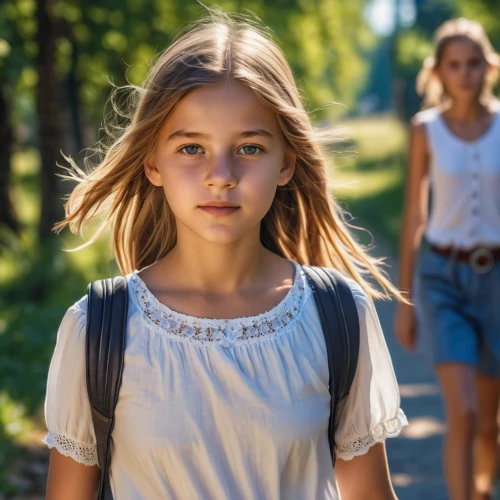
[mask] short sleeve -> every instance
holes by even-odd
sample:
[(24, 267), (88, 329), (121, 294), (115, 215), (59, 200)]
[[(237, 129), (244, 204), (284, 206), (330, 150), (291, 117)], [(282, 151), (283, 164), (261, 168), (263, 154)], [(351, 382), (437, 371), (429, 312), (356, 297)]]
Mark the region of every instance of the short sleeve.
[(43, 441), (51, 448), (55, 447), (60, 453), (73, 459), (79, 463), (90, 466), (97, 464), (96, 443), (86, 385), (85, 366), (85, 338), (87, 302), (85, 297), (68, 309), (59, 327), (56, 344), (49, 370), (45, 403), (45, 415), (48, 433)]
[(374, 304), (357, 283), (351, 281), (351, 288), (353, 292), (358, 312), (360, 327), (360, 347), (358, 363), (354, 379), (336, 430), (335, 439), (336, 444), (335, 449), (337, 458), (348, 460), (366, 453), (376, 443), (385, 441), (389, 437), (394, 437), (399, 435), (403, 426), (408, 425), (407, 419), (400, 407), (400, 398), (398, 386), (390, 356)]

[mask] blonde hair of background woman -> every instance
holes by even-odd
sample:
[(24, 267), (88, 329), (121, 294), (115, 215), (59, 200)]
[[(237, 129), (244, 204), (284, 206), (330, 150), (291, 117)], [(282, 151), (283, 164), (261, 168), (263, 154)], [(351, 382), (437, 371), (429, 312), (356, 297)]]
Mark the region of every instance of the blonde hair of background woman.
[(434, 44), (434, 55), (425, 59), (422, 68), (417, 76), (416, 85), (417, 93), (424, 97), (423, 108), (435, 107), (446, 101), (447, 95), (440, 80), (435, 71), (439, 67), (444, 49), (449, 42), (459, 39), (466, 38), (477, 44), (489, 66), (480, 98), (482, 103), (489, 103), (493, 97), (493, 89), (498, 80), (500, 65), (500, 57), (495, 51), (483, 27), (479, 22), (463, 18), (447, 20), (435, 33)]
[[(58, 231), (68, 225), (73, 233), (82, 233), (84, 223), (102, 213), (106, 214), (103, 222), (88, 244), (92, 243), (105, 228), (112, 227), (115, 256), (123, 274), (149, 265), (166, 255), (176, 244), (175, 219), (162, 189), (151, 184), (144, 172), (144, 160), (153, 153), (160, 129), (176, 104), (193, 89), (231, 79), (241, 83), (252, 89), (260, 102), (275, 113), (287, 144), (297, 155), (295, 172), (288, 185), (278, 189), (270, 210), (263, 219), (261, 227), (261, 241), (266, 248), (285, 258), (293, 259), (302, 264), (335, 267), (354, 278), (372, 298), (395, 296), (403, 298), (381, 269), (381, 260), (370, 256), (351, 236), (342, 211), (332, 198), (328, 184), (327, 165), (321, 146), (333, 139), (333, 134), (316, 133), (300, 98), (291, 70), (282, 52), (266, 33), (247, 20), (211, 10), (208, 16), (192, 25), (162, 53), (152, 68), (142, 88), (127, 86), (135, 98), (126, 98), (130, 108), (129, 122), (116, 133), (118, 129), (106, 128), (112, 138), (107, 147), (101, 146), (101, 162), (93, 168), (88, 160), (86, 173), (70, 159), (69, 177), (78, 182), (65, 204), (66, 218), (54, 227)], [(381, 290), (367, 280), (365, 276), (373, 276), (380, 286)]]

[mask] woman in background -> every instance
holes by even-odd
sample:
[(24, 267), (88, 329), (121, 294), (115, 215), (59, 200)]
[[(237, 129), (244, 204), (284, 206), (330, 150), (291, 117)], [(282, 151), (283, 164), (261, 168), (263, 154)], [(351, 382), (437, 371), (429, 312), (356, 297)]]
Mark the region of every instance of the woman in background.
[[(500, 122), (498, 101), (493, 96), (492, 90), (498, 76), (499, 60), (482, 26), (477, 22), (462, 18), (446, 21), (436, 33), (434, 57), (426, 59), (417, 80), (417, 89), (424, 98), (425, 109), (412, 119), (409, 161), (409, 170), (401, 244), (400, 285), (416, 303), (416, 309), (403, 303), (399, 304), (395, 324), (396, 335), (403, 346), (410, 350), (415, 348), (417, 327), (429, 341), (434, 365), (443, 392), (447, 421), (444, 456), (449, 495), (452, 500), (492, 499), (497, 462), (497, 413), (500, 395)], [(417, 259), (423, 235), (428, 245)], [(432, 210), (428, 215), (429, 193), (432, 193)], [(416, 267), (418, 276), (416, 288), (412, 279)]]

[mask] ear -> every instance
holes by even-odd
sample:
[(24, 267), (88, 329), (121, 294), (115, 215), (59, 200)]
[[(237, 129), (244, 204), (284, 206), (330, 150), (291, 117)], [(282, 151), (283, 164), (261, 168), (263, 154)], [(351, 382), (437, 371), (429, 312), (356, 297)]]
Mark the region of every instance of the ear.
[(283, 186), (287, 184), (291, 179), (294, 174), (297, 156), (295, 152), (288, 148), (285, 151), (283, 162), (279, 175), (277, 184), (279, 186)]
[(154, 152), (148, 156), (144, 162), (144, 167), (145, 173), (150, 182), (155, 186), (162, 186), (162, 182), (161, 175), (156, 163), (156, 158)]

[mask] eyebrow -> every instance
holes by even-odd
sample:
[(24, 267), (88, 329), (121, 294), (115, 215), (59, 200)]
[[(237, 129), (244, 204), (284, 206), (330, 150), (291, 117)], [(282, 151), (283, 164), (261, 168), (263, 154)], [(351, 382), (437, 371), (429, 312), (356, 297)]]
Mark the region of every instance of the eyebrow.
[[(181, 138), (201, 139), (210, 140), (210, 135), (197, 132), (192, 132), (180, 129), (171, 134), (167, 137), (167, 141), (172, 139)], [(239, 138), (247, 138), (259, 136), (274, 138), (273, 134), (264, 129), (257, 129), (253, 130), (244, 131), (236, 135)]]

